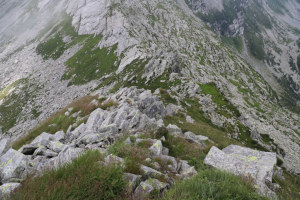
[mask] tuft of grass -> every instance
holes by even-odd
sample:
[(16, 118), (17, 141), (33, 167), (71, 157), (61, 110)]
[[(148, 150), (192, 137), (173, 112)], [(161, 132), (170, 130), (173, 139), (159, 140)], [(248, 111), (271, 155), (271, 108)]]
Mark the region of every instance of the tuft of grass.
[[(112, 106), (118, 106), (117, 102), (109, 101), (105, 103), (102, 103), (105, 99), (98, 100), (98, 106), (90, 103), (91, 101), (97, 99), (97, 96), (86, 96), (74, 101), (65, 108), (57, 112), (52, 115), (38, 126), (23, 137), (18, 140), (14, 142), (13, 147), (15, 149), (19, 149), (25, 144), (27, 144), (34, 140), (35, 138), (43, 132), (46, 132), (52, 134), (56, 133), (58, 131), (63, 130), (65, 133), (71, 124), (77, 123), (77, 119), (71, 116), (73, 113), (81, 111), (79, 116), (83, 118), (88, 115), (97, 108), (107, 109)], [(73, 108), (69, 116), (66, 116), (65, 113), (69, 108)]]
[(206, 200), (222, 200), (226, 199), (235, 200), (267, 200), (267, 198), (259, 196), (254, 190), (251, 186), (250, 182), (246, 179), (238, 176), (220, 171), (207, 169), (207, 170), (200, 171), (198, 175), (188, 180), (184, 180), (177, 183), (169, 190), (166, 193), (163, 199), (166, 200), (179, 200), (183, 199), (188, 200), (193, 200), (197, 199)]
[(125, 195), (126, 184), (127, 184), (123, 178), (123, 170), (119, 165), (103, 166), (98, 162), (103, 160), (102, 154), (98, 151), (89, 151), (81, 157), (75, 160), (70, 164), (68, 164), (56, 170), (47, 171), (41, 176), (27, 178), (22, 184), (22, 186), (15, 191), (11, 196), (11, 200), (41, 200), (39, 199), (55, 200), (60, 199), (73, 200), (100, 199), (98, 200), (121, 199), (126, 198)]
[(166, 139), (166, 140), (162, 142), (164, 147), (167, 147), (169, 150), (169, 155), (175, 157), (179, 159), (188, 161), (189, 164), (193, 166), (197, 169), (202, 169), (206, 168), (204, 165), (203, 161), (205, 157), (209, 150), (210, 146), (208, 146), (204, 148), (197, 144), (194, 144), (190, 143), (183, 138), (179, 137), (175, 137), (169, 134), (167, 130), (165, 128), (161, 128), (155, 133), (154, 137), (158, 139), (160, 139), (163, 135)]
[(142, 175), (142, 172), (140, 168), (141, 164), (146, 164), (145, 159), (150, 157), (150, 153), (146, 147), (142, 147), (138, 145), (127, 145), (123, 143), (124, 139), (119, 141), (118, 141), (113, 145), (109, 148), (108, 152), (112, 154), (116, 155), (125, 159), (125, 172)]

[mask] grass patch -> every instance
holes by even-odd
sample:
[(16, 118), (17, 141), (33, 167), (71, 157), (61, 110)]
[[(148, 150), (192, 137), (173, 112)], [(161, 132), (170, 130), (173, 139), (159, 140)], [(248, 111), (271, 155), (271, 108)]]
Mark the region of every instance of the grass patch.
[(242, 52), (243, 48), (243, 42), (241, 37), (240, 36), (236, 37), (231, 37), (221, 36), (221, 39), (224, 43), (234, 47), (237, 51), (238, 49), (238, 52)]
[(218, 106), (217, 112), (222, 115), (228, 118), (230, 118), (234, 116), (236, 117), (240, 117), (241, 115), (240, 113), (235, 106), (230, 103), (218, 89), (215, 84), (216, 83), (207, 83), (209, 84), (204, 84), (200, 85), (202, 92), (207, 95), (211, 95), (211, 97), (214, 103), (216, 103)]
[[(63, 130), (65, 133), (71, 124), (72, 125), (77, 122), (77, 117), (75, 118), (71, 116), (73, 113), (80, 112), (79, 117), (84, 117), (88, 115), (97, 108), (107, 109), (113, 106), (117, 106), (118, 104), (112, 101), (107, 101), (106, 103), (102, 103), (105, 99), (98, 100), (98, 105), (92, 104), (91, 105), (91, 101), (97, 99), (97, 96), (86, 96), (74, 101), (65, 108), (57, 112), (52, 115), (38, 126), (23, 137), (13, 143), (13, 148), (17, 150), (18, 149), (34, 140), (35, 138), (43, 132), (46, 132), (52, 134), (56, 133), (58, 131)], [(69, 108), (73, 108), (69, 116), (65, 115)], [(80, 123), (85, 122), (84, 120)]]
[(226, 199), (235, 200), (267, 200), (267, 198), (260, 197), (254, 190), (251, 186), (248, 180), (234, 175), (219, 171), (215, 170), (203, 170), (205, 171), (200, 171), (198, 175), (188, 180), (181, 181), (175, 184), (170, 190), (166, 192), (164, 200), (193, 200), (197, 199), (206, 200), (222, 200)]
[(43, 59), (46, 60), (50, 58), (54, 59), (55, 60), (59, 58), (64, 52), (67, 48), (66, 45), (67, 47), (66, 43), (64, 43), (62, 36), (58, 34), (57, 33), (54, 37), (46, 41), (41, 43), (37, 46), (36, 51), (38, 55), (42, 55)]
[[(86, 35), (78, 35), (78, 34), (75, 30), (75, 29), (72, 25), (72, 17), (66, 14), (62, 15), (63, 20), (60, 24), (53, 28), (50, 34), (47, 39), (39, 44), (36, 49), (37, 54), (42, 56), (44, 60), (52, 59), (55, 60), (59, 58), (65, 51), (76, 44), (81, 42), (85, 40), (88, 36)], [(68, 36), (70, 41), (66, 42), (64, 42), (63, 38), (65, 37)], [(48, 28), (45, 29), (48, 30)]]
[(270, 138), (268, 134), (260, 134), (261, 137), (263, 142), (267, 144), (272, 144), (273, 143), (273, 139)]
[(68, 85), (79, 85), (84, 84), (96, 79), (100, 78), (105, 75), (114, 72), (117, 68), (115, 67), (115, 63), (118, 59), (114, 52), (117, 48), (117, 44), (116, 44), (110, 48), (105, 48), (99, 49), (98, 44), (102, 38), (101, 34), (100, 36), (91, 37), (86, 41), (84, 46), (73, 56), (68, 60), (66, 62), (67, 69), (65, 73), (62, 78), (62, 80), (67, 80), (71, 79)]
[(275, 176), (274, 178), (273, 176), (273, 182), (278, 183), (281, 187), (281, 188), (278, 193), (279, 199), (284, 200), (291, 200), (300, 199), (300, 178), (296, 176), (292, 175), (285, 171), (284, 171), (283, 175), (284, 175), (285, 180), (281, 180), (281, 179)]
[[(15, 126), (24, 108), (25, 105), (26, 107), (27, 102), (35, 96), (34, 91), (38, 90), (38, 86), (35, 85), (30, 83), (28, 79), (20, 79), (12, 84), (6, 88), (2, 90), (2, 94), (1, 92), (3, 99), (2, 98), (3, 102), (0, 106), (0, 126), (2, 126), (2, 131), (6, 132), (11, 128)], [(15, 89), (9, 94), (8, 95), (8, 90), (12, 89), (13, 88)]]
[(98, 199), (100, 200), (119, 199), (123, 199), (125, 192), (126, 183), (123, 177), (123, 171), (121, 167), (116, 165), (108, 166), (103, 166), (97, 162), (103, 160), (102, 154), (98, 151), (89, 151), (81, 157), (75, 160), (70, 164), (64, 166), (56, 170), (53, 170), (46, 172), (41, 177), (31, 177), (25, 180), (20, 188), (19, 188), (11, 195), (11, 200), (39, 200), (43, 199), (52, 200), (62, 199), (75, 200)]
[(179, 137), (173, 137), (172, 135), (168, 134), (168, 132), (166, 129), (162, 128), (161, 130), (160, 128), (156, 134), (156, 138), (159, 139), (163, 136), (167, 139), (166, 140), (162, 142), (164, 147), (167, 147), (169, 150), (169, 155), (175, 157), (179, 159), (188, 161), (188, 163), (196, 168), (197, 170), (206, 168), (203, 162), (204, 159), (209, 150), (209, 146), (204, 149), (199, 145), (197, 144), (190, 143), (183, 138)]
[(141, 175), (142, 175), (142, 172), (140, 168), (142, 164), (146, 165), (148, 163), (145, 163), (145, 159), (150, 157), (150, 153), (147, 148), (146, 146), (134, 144), (135, 145), (126, 145), (124, 142), (125, 137), (124, 139), (117, 142), (109, 148), (108, 152), (112, 154), (116, 155), (125, 159), (125, 172)]

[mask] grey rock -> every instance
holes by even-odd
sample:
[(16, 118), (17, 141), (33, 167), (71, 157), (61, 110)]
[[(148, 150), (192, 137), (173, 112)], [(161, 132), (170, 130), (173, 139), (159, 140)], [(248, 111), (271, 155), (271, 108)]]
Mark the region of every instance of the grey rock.
[(39, 165), (38, 170), (38, 171), (42, 171), (50, 169), (57, 169), (57, 168), (69, 163), (74, 159), (78, 158), (80, 156), (84, 153), (84, 150), (79, 148), (68, 147), (61, 151), (57, 157), (51, 159), (46, 162)]
[(38, 150), (39, 146), (37, 145), (27, 144), (29, 145), (24, 145), (20, 150), (20, 152), (24, 154), (25, 155), (33, 155), (37, 148)]
[(180, 161), (178, 164), (178, 171), (182, 178), (189, 178), (193, 176), (198, 174), (197, 171), (196, 171), (194, 166), (190, 166), (187, 161), (181, 160)]
[(167, 155), (160, 155), (159, 157), (165, 162), (170, 162), (172, 163), (168, 165), (169, 168), (171, 172), (175, 173), (177, 172), (178, 164), (175, 158)]
[(9, 138), (4, 138), (0, 140), (0, 156), (4, 154), (5, 152), (6, 154), (6, 151), (10, 148), (11, 142)]
[(52, 138), (53, 141), (57, 141), (62, 142), (65, 138), (65, 133), (63, 131), (59, 131), (55, 133)]
[(20, 183), (7, 183), (0, 186), (0, 199), (4, 200), (9, 198), (9, 196), (11, 193), (13, 191), (21, 185)]
[(163, 148), (162, 143), (160, 140), (156, 141), (149, 149), (155, 156), (161, 155), (162, 153)]
[(48, 158), (52, 158), (58, 156), (58, 153), (53, 151), (49, 149), (47, 149), (44, 153), (44, 155)]
[(169, 149), (167, 147), (163, 147), (162, 154), (163, 155), (169, 155)]
[(267, 187), (266, 183), (268, 182), (272, 183), (273, 169), (276, 164), (276, 153), (269, 152), (265, 152), (249, 149), (251, 148), (242, 147), (235, 145), (230, 145), (221, 151), (216, 147), (212, 147), (206, 157), (204, 163), (210, 166), (233, 173), (237, 175), (242, 175), (253, 179), (255, 188), (263, 195), (265, 195), (271, 198), (276, 198), (276, 194)]
[(10, 182), (11, 179), (23, 179), (26, 177), (27, 173), (26, 169), (27, 167), (28, 161), (25, 155), (19, 152), (12, 149), (9, 149), (5, 154), (0, 157), (0, 175), (1, 181), (2, 183), (6, 183)]
[(57, 153), (61, 152), (66, 146), (62, 143), (58, 141), (50, 141), (48, 145), (47, 146), (49, 149)]
[(133, 199), (138, 200), (142, 200), (147, 199), (147, 198), (150, 194), (150, 193), (154, 191), (154, 187), (148, 183), (146, 182), (141, 182), (139, 186), (136, 189), (133, 196)]
[(150, 178), (155, 178), (155, 177), (163, 175), (162, 174), (162, 173), (156, 170), (146, 166), (142, 165), (141, 164), (141, 169), (143, 173), (147, 178), (152, 177)]
[(86, 124), (86, 130), (89, 131), (95, 131), (93, 132), (97, 131), (98, 128), (104, 120), (104, 112), (101, 108), (97, 108), (99, 109), (94, 110), (90, 115)]
[(119, 164), (122, 166), (120, 167), (125, 167), (125, 163), (124, 159), (114, 155), (111, 154), (109, 155), (106, 157), (105, 156), (104, 163), (105, 165), (114, 164)]
[(68, 141), (72, 141), (76, 139), (82, 134), (86, 131), (86, 125), (83, 123), (79, 125), (75, 130), (71, 132), (67, 132), (66, 135), (66, 137)]
[(158, 181), (160, 180), (154, 179), (149, 179), (145, 181), (140, 183), (140, 184), (135, 191), (133, 198), (136, 199), (140, 200), (145, 199), (155, 190), (159, 191), (161, 195), (162, 192), (168, 187), (168, 184)]
[(47, 149), (46, 147), (41, 145), (38, 149), (36, 149), (33, 155), (34, 156), (44, 156)]
[(53, 137), (54, 136), (48, 133), (43, 132), (42, 134), (41, 134), (32, 141), (31, 144), (35, 144), (39, 145), (43, 142), (42, 141), (46, 140), (47, 141), (52, 140)]
[(181, 108), (179, 106), (172, 104), (168, 104), (166, 108), (166, 115), (169, 116), (175, 116)]
[(118, 129), (116, 124), (111, 124), (106, 126), (102, 126), (99, 128), (99, 132), (101, 133), (105, 133), (110, 135), (114, 135), (118, 133)]
[(191, 116), (187, 115), (186, 118), (186, 122), (190, 123), (194, 123), (195, 121)]
[(142, 176), (129, 173), (124, 173), (124, 177), (125, 181), (129, 182), (128, 183), (127, 190), (129, 193), (135, 192), (134, 191), (136, 188), (141, 179)]
[(170, 134), (174, 136), (182, 136), (182, 131), (178, 126), (171, 124), (170, 123), (167, 127), (167, 129), (169, 133)]
[(185, 132), (184, 135), (185, 139), (189, 141), (194, 143), (198, 143), (204, 145), (203, 141), (207, 141), (208, 139), (208, 137), (200, 135), (195, 135), (194, 133), (190, 132)]
[(139, 95), (140, 100), (139, 105), (138, 107), (140, 111), (148, 116), (149, 118), (162, 119), (165, 117), (166, 113), (166, 111), (162, 101), (159, 100), (158, 97), (154, 96), (152, 96), (151, 91), (146, 91)]
[(108, 138), (108, 135), (104, 133), (97, 133), (99, 134), (93, 133), (89, 133), (91, 134), (87, 134), (83, 136), (84, 137), (78, 139), (77, 145), (82, 144), (86, 144), (84, 145), (98, 143)]
[(277, 166), (276, 166), (274, 170), (274, 176), (275, 176), (282, 180), (285, 180), (285, 177), (284, 177), (282, 168), (281, 168)]

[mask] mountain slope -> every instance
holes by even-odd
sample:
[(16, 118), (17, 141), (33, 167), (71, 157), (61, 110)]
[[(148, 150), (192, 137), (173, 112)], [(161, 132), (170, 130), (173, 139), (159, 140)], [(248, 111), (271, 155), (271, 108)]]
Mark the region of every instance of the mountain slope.
[[(52, 113), (64, 107), (74, 99), (91, 93), (103, 95), (117, 90), (122, 87), (133, 86), (154, 90), (161, 88), (167, 91), (168, 103), (174, 103), (186, 110), (193, 109), (202, 111), (195, 116), (224, 130), (228, 135), (249, 145), (256, 142), (262, 147), (278, 153), (278, 158), (282, 159), (286, 168), (292, 173), (299, 174), (300, 162), (299, 116), (280, 106), (278, 97), (269, 84), (242, 58), (222, 44), (217, 36), (199, 19), (195, 17), (184, 1), (159, 0), (147, 1), (132, 1), (110, 0), (62, 1), (56, 2), (46, 1), (31, 1), (25, 4), (19, 2), (3, 1), (2, 6), (14, 7), (6, 16), (13, 16), (13, 13), (20, 13), (15, 24), (11, 25), (1, 17), (1, 23), (9, 27), (1, 32), (1, 36), (10, 38), (3, 46), (0, 67), (0, 102), (0, 123), (5, 133), (9, 134), (15, 139), (24, 134)], [(10, 29), (15, 31), (15, 35), (8, 34)], [(18, 26), (27, 22), (30, 26)], [(54, 12), (58, 17), (52, 17)], [(219, 5), (217, 9), (223, 9)]]
[(270, 83), (279, 96), (283, 105), (299, 113), (299, 65), (297, 64), (300, 58), (298, 42), (300, 37), (299, 32), (300, 23), (299, 12), (300, 5), (298, 1), (293, 0), (277, 1), (268, 0), (258, 1), (247, 1), (243, 0), (233, 1), (221, 0), (211, 4), (202, 0), (186, 0), (187, 4), (191, 7), (195, 14), (208, 23), (221, 38), (226, 43), (237, 49), (248, 62)]

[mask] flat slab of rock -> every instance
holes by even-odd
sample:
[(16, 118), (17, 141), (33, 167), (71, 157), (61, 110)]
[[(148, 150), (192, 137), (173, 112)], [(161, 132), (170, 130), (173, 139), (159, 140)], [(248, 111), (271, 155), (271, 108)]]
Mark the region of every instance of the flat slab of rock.
[(231, 145), (221, 150), (216, 147), (212, 147), (206, 157), (204, 163), (215, 168), (236, 174), (237, 175), (242, 175), (247, 177), (251, 177), (255, 183), (255, 188), (262, 194), (272, 198), (276, 198), (275, 193), (268, 188), (267, 183), (272, 183), (273, 169), (276, 164), (276, 153), (269, 152), (265, 152), (249, 149), (251, 148), (242, 147), (235, 145)]
[(17, 188), (22, 184), (19, 183), (7, 183), (0, 186), (0, 199), (3, 199), (4, 200), (8, 198), (11, 192)]
[(26, 175), (27, 159), (25, 155), (15, 150), (11, 149), (5, 153), (5, 154), (0, 157), (0, 174), (1, 182), (3, 183), (7, 183), (9, 182), (13, 179), (24, 179)]

